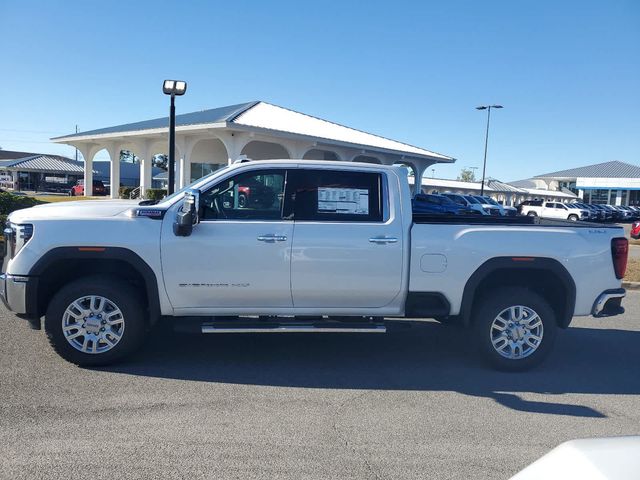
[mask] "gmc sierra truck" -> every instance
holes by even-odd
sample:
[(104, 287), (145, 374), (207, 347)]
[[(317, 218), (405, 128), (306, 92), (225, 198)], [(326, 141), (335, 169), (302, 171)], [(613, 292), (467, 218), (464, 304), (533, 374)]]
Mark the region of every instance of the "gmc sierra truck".
[(522, 206), (521, 214), (534, 217), (538, 217), (546, 219), (559, 219), (573, 221), (588, 220), (590, 216), (590, 212), (586, 209), (578, 208), (574, 206), (567, 205), (560, 202), (545, 202), (539, 206), (528, 204)]
[[(550, 352), (558, 331), (568, 327), (574, 316), (608, 316), (623, 313), (621, 280), (625, 273), (628, 245), (621, 227), (511, 217), (467, 216), (432, 216), (412, 212), (410, 188), (405, 167), (324, 161), (270, 160), (235, 164), (213, 173), (157, 203), (105, 200), (47, 204), (11, 213), (4, 231), (7, 245), (0, 290), (6, 306), (39, 330), (42, 322), (51, 345), (64, 359), (82, 366), (110, 364), (135, 351), (161, 316), (183, 325), (197, 321), (198, 332), (216, 334), (251, 332), (347, 332), (382, 333), (391, 323), (430, 318), (468, 328), (461, 336), (497, 368), (522, 371), (542, 361)], [(251, 201), (241, 200), (245, 186), (252, 185)]]

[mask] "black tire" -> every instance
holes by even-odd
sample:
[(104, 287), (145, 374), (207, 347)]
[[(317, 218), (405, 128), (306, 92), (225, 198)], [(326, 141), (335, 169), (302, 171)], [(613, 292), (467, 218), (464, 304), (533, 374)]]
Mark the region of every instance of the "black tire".
[(536, 217), (537, 215), (537, 213), (533, 211), (531, 211), (527, 213), (527, 216), (532, 217)]
[(570, 221), (574, 221), (574, 222), (579, 220), (579, 217), (577, 215), (573, 214), (571, 214), (570, 216), (569, 214), (568, 220)]
[(69, 192), (69, 196), (75, 196), (74, 190), (72, 188)]
[(238, 207), (241, 208), (245, 208), (247, 205), (247, 198), (245, 194), (239, 194), (238, 199)]
[[(48, 306), (45, 317), (45, 329), (49, 342), (57, 353), (66, 360), (80, 366), (98, 366), (112, 364), (118, 362), (137, 349), (141, 344), (145, 336), (145, 314), (136, 290), (123, 279), (102, 275), (97, 275), (79, 279), (64, 286), (54, 295)], [(65, 311), (75, 300), (87, 295), (98, 295), (106, 298), (119, 308), (124, 319), (124, 327), (121, 338), (111, 349), (101, 353), (86, 353), (76, 349), (67, 340), (63, 332), (62, 324)]]
[[(477, 305), (472, 319), (474, 332), (479, 350), (483, 358), (496, 369), (507, 371), (523, 371), (534, 367), (541, 363), (550, 353), (554, 345), (558, 330), (555, 312), (548, 302), (538, 294), (528, 289), (521, 287), (501, 287), (490, 293)], [(499, 353), (492, 343), (492, 325), (497, 316), (506, 309), (514, 306), (523, 306), (535, 312), (539, 317), (542, 323), (542, 331), (541, 340), (532, 353), (522, 358), (507, 358)]]

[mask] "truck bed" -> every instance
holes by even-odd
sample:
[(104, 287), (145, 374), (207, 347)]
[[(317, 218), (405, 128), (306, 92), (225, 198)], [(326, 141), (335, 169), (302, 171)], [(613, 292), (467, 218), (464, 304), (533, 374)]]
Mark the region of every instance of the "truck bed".
[(543, 219), (539, 217), (519, 216), (513, 217), (499, 216), (469, 215), (442, 215), (418, 213), (413, 213), (413, 224), (441, 224), (464, 225), (503, 225), (526, 226), (557, 227), (590, 228), (619, 228), (619, 225), (613, 224), (606, 224), (591, 222), (558, 220), (550, 219)]

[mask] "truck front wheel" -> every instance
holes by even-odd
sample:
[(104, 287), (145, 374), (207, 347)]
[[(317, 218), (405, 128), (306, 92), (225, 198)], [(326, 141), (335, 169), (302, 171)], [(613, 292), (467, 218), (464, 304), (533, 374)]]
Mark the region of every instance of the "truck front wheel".
[(557, 333), (557, 325), (554, 311), (547, 301), (535, 292), (521, 287), (503, 287), (495, 290), (485, 297), (478, 306), (473, 320), (475, 333), (482, 356), (497, 369), (509, 371), (521, 371), (529, 369), (541, 363), (551, 352)]
[(80, 279), (64, 286), (56, 293), (50, 302), (45, 317), (45, 329), (50, 343), (57, 353), (65, 359), (80, 366), (95, 366), (111, 364), (120, 360), (138, 348), (144, 337), (145, 328), (144, 311), (133, 289), (125, 280), (106, 276), (93, 276)]

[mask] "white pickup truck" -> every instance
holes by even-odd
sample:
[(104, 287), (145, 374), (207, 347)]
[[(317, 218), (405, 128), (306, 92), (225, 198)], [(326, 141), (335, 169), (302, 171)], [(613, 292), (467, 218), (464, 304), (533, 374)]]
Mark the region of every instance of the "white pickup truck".
[(184, 325), (197, 321), (198, 331), (215, 334), (246, 332), (384, 332), (388, 324), (426, 318), (465, 326), (460, 340), (474, 346), (498, 369), (523, 370), (540, 362), (551, 350), (557, 331), (567, 327), (574, 316), (607, 316), (623, 313), (621, 279), (625, 271), (628, 246), (622, 228), (542, 221), (538, 219), (478, 216), (448, 217), (413, 214), (406, 168), (327, 161), (270, 160), (235, 164), (203, 178), (158, 203), (105, 200), (47, 204), (11, 213), (5, 231), (7, 250), (0, 279), (2, 297), (7, 307), (39, 330), (42, 316), (50, 343), (63, 358), (80, 365), (102, 365), (118, 361), (136, 349), (159, 318), (166, 317)]
[(583, 220), (588, 220), (590, 216), (590, 212), (586, 209), (572, 208), (560, 202), (545, 202), (540, 205), (533, 205), (532, 202), (525, 202), (527, 203), (522, 205), (521, 214), (534, 217), (538, 217), (546, 219), (554, 219), (574, 221)]

